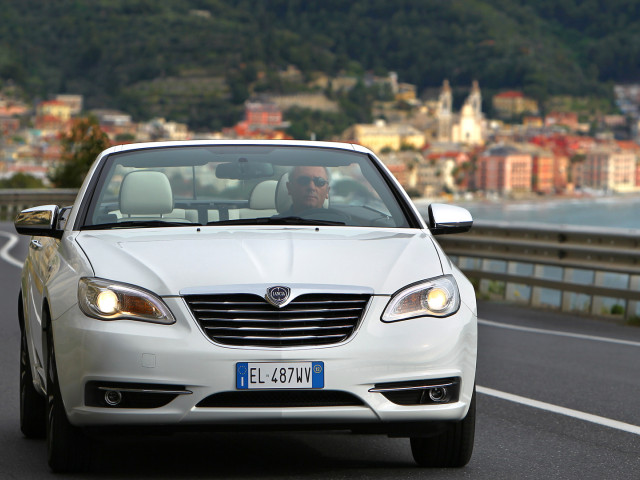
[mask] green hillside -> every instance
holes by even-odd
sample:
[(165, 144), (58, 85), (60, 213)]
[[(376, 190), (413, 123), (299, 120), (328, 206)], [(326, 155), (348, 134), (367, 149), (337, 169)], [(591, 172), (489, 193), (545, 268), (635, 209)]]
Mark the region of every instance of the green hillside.
[(332, 75), (344, 71), (353, 73), (397, 71), (401, 81), (417, 84), (418, 88), (438, 87), (446, 77), (452, 85), (466, 87), (476, 78), (486, 94), (509, 88), (521, 89), (541, 101), (554, 94), (611, 97), (611, 82), (640, 81), (640, 2), (629, 0), (392, 0), (349, 1), (337, 0), (55, 0), (0, 0), (0, 82), (14, 81), (32, 98), (65, 92), (85, 94), (87, 108), (107, 106), (124, 109), (140, 119), (155, 115), (189, 123), (192, 127), (215, 128), (231, 124), (240, 117), (242, 102), (254, 91), (294, 91), (304, 86), (285, 82), (274, 73), (293, 64), (309, 79), (317, 70)]

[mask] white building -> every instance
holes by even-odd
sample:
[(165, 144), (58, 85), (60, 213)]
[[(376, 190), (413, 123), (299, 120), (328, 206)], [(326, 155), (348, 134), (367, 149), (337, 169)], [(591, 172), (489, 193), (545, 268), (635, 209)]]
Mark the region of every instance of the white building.
[(439, 99), (439, 104), (437, 112), (438, 122), (438, 141), (462, 143), (468, 145), (480, 145), (484, 144), (485, 138), (486, 123), (482, 110), (482, 99), (480, 89), (477, 81), (473, 82), (472, 89), (463, 106), (459, 115), (452, 114), (452, 100), (451, 89), (447, 80), (444, 80), (443, 87)]

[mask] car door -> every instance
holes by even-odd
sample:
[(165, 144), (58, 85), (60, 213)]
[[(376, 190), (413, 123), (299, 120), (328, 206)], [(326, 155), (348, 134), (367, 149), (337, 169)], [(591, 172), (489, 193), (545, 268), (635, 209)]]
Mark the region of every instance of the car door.
[(23, 293), (26, 301), (25, 320), (28, 336), (28, 340), (31, 344), (32, 360), (40, 381), (44, 384), (44, 365), (43, 344), (42, 319), (45, 290), (45, 286), (53, 269), (52, 259), (55, 258), (55, 253), (59, 240), (48, 237), (35, 236), (30, 238), (28, 256), (26, 262), (27, 267), (26, 272), (27, 279), (26, 284), (27, 291)]

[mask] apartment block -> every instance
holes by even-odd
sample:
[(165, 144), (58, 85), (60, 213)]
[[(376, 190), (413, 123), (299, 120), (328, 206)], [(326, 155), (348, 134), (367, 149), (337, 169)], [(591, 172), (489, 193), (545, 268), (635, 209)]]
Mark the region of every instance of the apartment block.
[(498, 146), (488, 150), (477, 158), (475, 180), (477, 188), (484, 191), (505, 194), (530, 192), (532, 183), (532, 166), (533, 162), (531, 154), (521, 153), (513, 147)]
[(582, 167), (582, 174), (581, 178), (583, 186), (599, 190), (618, 192), (632, 192), (637, 190), (636, 181), (636, 156), (633, 152), (627, 151), (615, 151), (606, 147), (604, 148), (595, 149), (587, 154)]

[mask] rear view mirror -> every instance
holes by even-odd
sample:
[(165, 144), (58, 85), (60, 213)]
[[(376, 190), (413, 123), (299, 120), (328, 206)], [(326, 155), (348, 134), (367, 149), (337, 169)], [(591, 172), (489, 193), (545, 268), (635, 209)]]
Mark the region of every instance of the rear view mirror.
[(257, 162), (251, 162), (244, 158), (240, 158), (237, 162), (219, 164), (216, 168), (216, 178), (227, 179), (246, 180), (272, 177), (274, 173), (273, 165), (269, 163)]
[(46, 236), (50, 237), (61, 238), (63, 230), (56, 228), (60, 210), (57, 205), (44, 205), (23, 210), (15, 219), (14, 224), (16, 231), (20, 234), (35, 236)]
[(465, 232), (471, 229), (473, 222), (470, 212), (464, 208), (445, 204), (433, 203), (428, 207), (429, 225), (429, 229), (433, 235), (459, 233)]

